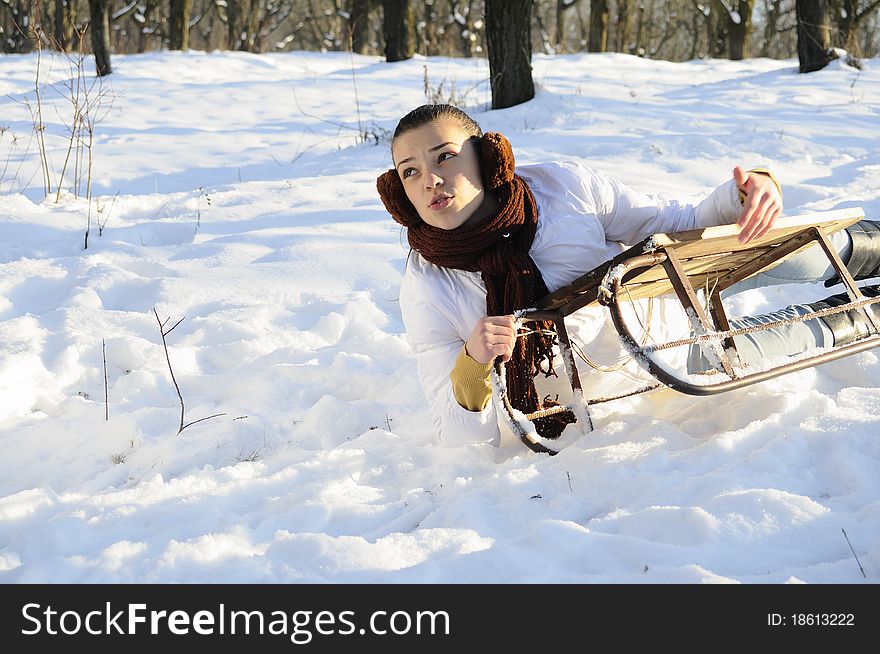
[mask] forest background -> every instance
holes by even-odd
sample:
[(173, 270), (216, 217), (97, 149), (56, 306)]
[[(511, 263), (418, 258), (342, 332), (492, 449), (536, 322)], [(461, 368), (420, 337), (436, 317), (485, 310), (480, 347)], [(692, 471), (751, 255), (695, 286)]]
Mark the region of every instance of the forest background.
[[(349, 51), (366, 55), (386, 55), (392, 61), (413, 55), (469, 57), (486, 56), (486, 0), (0, 0), (0, 53), (25, 53), (43, 44), (60, 49), (92, 49), (89, 23), (92, 15), (107, 14), (108, 46), (113, 53), (141, 53), (161, 49), (234, 50), (258, 53), (299, 50), (314, 51)], [(797, 50), (797, 4), (805, 12), (822, 17), (817, 27), (827, 34), (828, 43), (859, 57), (874, 57), (880, 50), (880, 0), (526, 0), (510, 0), (494, 3), (514, 14), (522, 4), (530, 12), (532, 51), (548, 54), (583, 52), (617, 52), (673, 61), (707, 58), (793, 57)]]

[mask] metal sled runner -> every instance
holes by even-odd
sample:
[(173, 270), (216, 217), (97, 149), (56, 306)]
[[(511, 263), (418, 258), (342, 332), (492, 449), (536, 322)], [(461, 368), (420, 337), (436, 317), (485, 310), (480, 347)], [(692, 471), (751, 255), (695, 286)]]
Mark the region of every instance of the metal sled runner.
[[(703, 396), (732, 390), (880, 346), (880, 328), (869, 306), (880, 299), (864, 297), (827, 237), (865, 218), (860, 208), (780, 218), (764, 236), (746, 244), (739, 242), (737, 225), (726, 225), (670, 234), (655, 234), (540, 300), (535, 308), (517, 313), (519, 321), (553, 321), (560, 352), (573, 392), (570, 403), (526, 415), (516, 410), (508, 399), (503, 366), (497, 361), (492, 375), (496, 405), (513, 431), (532, 451), (555, 454), (554, 441), (540, 437), (530, 422), (567, 409), (573, 412), (583, 433), (593, 430), (588, 406), (666, 386), (684, 394)], [(847, 291), (850, 302), (813, 312), (785, 322), (798, 322), (855, 309), (864, 313), (871, 332), (860, 340), (756, 371), (740, 366), (734, 336), (750, 331), (760, 331), (779, 326), (774, 323), (732, 330), (721, 297), (721, 292), (736, 283), (780, 263), (784, 259), (815, 243), (821, 248)], [(659, 382), (616, 397), (587, 399), (582, 388), (565, 323), (566, 316), (595, 303), (606, 307), (624, 348)], [(652, 298), (674, 293), (691, 321), (691, 337), (661, 344), (641, 345), (624, 319), (622, 305), (637, 299)], [(696, 383), (689, 376), (671, 371), (657, 360), (656, 353), (666, 349), (697, 344), (719, 372), (706, 384)], [(697, 291), (701, 288), (709, 311), (704, 310)]]

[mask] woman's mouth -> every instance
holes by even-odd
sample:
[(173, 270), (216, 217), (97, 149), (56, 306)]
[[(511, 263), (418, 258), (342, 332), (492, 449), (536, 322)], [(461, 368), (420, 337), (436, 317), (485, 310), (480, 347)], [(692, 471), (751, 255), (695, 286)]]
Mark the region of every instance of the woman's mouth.
[(432, 210), (441, 210), (447, 207), (451, 201), (452, 197), (450, 196), (440, 196), (432, 200), (429, 206)]

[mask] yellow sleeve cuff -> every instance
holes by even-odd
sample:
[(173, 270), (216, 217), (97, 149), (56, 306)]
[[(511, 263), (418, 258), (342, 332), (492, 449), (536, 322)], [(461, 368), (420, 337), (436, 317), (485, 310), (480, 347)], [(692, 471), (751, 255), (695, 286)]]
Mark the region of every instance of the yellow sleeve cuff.
[[(769, 169), (763, 168), (753, 168), (747, 172), (755, 172), (767, 175), (776, 186), (779, 191), (780, 195), (782, 195), (782, 191), (781, 184)], [(745, 192), (738, 188), (740, 203), (744, 204), (746, 195)]]
[(482, 411), (490, 400), (492, 393), (490, 378), (492, 363), (481, 364), (468, 355), (465, 347), (463, 346), (457, 358), (453, 369), (450, 374), (454, 396), (459, 405), (470, 411)]

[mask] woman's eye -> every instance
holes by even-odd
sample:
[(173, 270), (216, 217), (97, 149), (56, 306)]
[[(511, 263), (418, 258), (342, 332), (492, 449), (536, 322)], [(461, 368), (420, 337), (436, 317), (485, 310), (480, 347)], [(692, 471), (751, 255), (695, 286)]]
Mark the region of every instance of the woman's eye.
[(439, 161), (443, 161), (453, 157), (456, 156), (456, 153), (450, 152), (443, 152), (438, 158)]
[(403, 171), (403, 178), (405, 179), (415, 173), (415, 169), (413, 168), (408, 168)]

